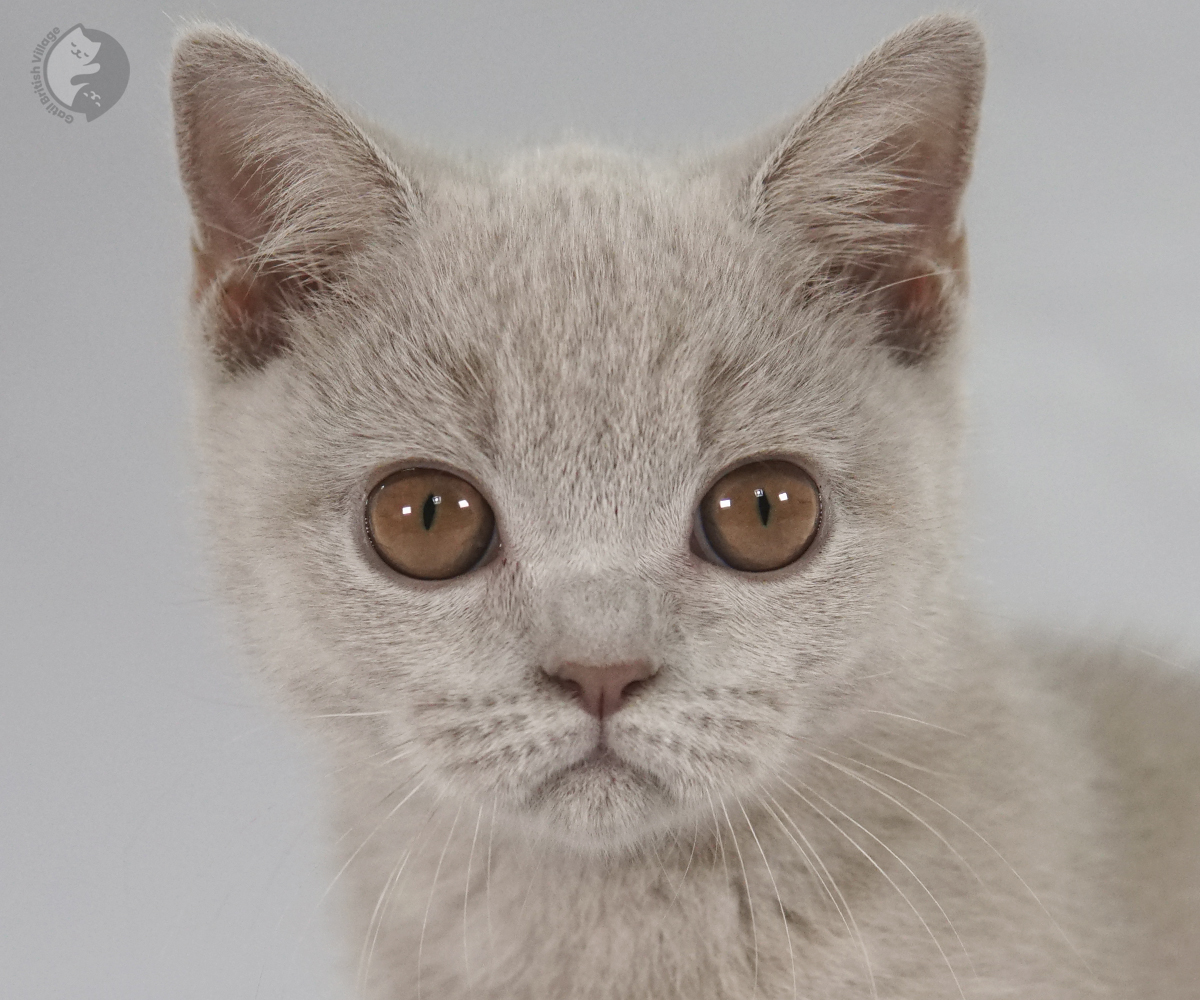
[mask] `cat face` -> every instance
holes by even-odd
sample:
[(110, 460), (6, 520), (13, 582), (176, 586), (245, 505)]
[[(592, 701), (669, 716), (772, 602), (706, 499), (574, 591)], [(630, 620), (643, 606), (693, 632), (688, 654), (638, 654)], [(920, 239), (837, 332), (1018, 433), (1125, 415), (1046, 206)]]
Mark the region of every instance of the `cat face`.
[(62, 41), (66, 51), (80, 64), (90, 63), (94, 60), (100, 48), (100, 43), (92, 41), (85, 36), (81, 29), (77, 27), (67, 34)]
[[(219, 559), (248, 636), (267, 672), (306, 714), (371, 713), (351, 741), (359, 758), (427, 781), (442, 794), (483, 805), (579, 851), (621, 849), (708, 815), (715, 798), (770, 785), (805, 745), (851, 723), (873, 689), (915, 683), (934, 653), (953, 549), (955, 417), (952, 334), (956, 284), (926, 273), (945, 245), (959, 255), (962, 242), (939, 230), (940, 203), (915, 227), (920, 239), (899, 250), (865, 226), (855, 244), (791, 211), (826, 150), (811, 117), (774, 138), (773, 154), (740, 152), (714, 161), (654, 165), (580, 146), (518, 158), (489, 171), (450, 166), (407, 168), (327, 104), (317, 122), (283, 121), (249, 130), (272, 164), (286, 145), (324, 134), (329, 145), (306, 155), (317, 169), (273, 190), (270, 171), (228, 170), (222, 130), (256, 105), (239, 74), (268, 64), (303, 116), (315, 91), (284, 61), (241, 37), (215, 31), (186, 43), (175, 70), (183, 168), (199, 221), (196, 341), (200, 347), (202, 441)], [(494, 513), (495, 536), (477, 565), (445, 580), (414, 579), (380, 557), (365, 518), (371, 491), (391, 473), (415, 466), (465, 479)], [(715, 558), (695, 515), (706, 493), (726, 472), (765, 458), (805, 472), (820, 495), (817, 534), (798, 558), (777, 570), (737, 570)], [(639, 664), (620, 709), (597, 719), (563, 677)], [(971, 124), (931, 183), (964, 182), (974, 105), (962, 114)], [(198, 80), (224, 80), (228, 88), (195, 105)], [(978, 57), (959, 37), (946, 42), (965, 64)], [(938, 99), (977, 100), (959, 80)], [(327, 214), (300, 220), (283, 197)], [(246, 192), (251, 172), (268, 187)], [(810, 191), (799, 214), (822, 203)], [(263, 256), (245, 269), (246, 247)]]

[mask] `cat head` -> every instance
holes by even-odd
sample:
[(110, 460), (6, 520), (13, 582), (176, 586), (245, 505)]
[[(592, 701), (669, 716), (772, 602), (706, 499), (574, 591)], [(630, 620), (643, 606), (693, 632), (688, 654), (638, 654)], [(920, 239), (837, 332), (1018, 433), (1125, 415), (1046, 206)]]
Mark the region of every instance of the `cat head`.
[(65, 44), (64, 50), (81, 63), (90, 63), (95, 57), (101, 46), (101, 41), (89, 38), (84, 32), (84, 30), (80, 24), (67, 33), (62, 40)]
[(870, 693), (920, 686), (937, 661), (938, 622), (950, 602), (955, 546), (958, 424), (956, 342), (966, 278), (959, 203), (969, 170), (983, 75), (982, 41), (972, 23), (946, 15), (919, 21), (887, 41), (791, 123), (716, 156), (663, 162), (577, 145), (528, 152), (488, 165), (436, 159), (349, 116), (280, 55), (237, 33), (203, 26), (179, 40), (172, 79), (181, 172), (196, 220), (193, 324), (204, 478), (221, 576), (262, 669), (305, 715), (362, 714), (330, 736), (399, 777), (418, 775), (442, 794), (485, 805), (582, 850), (620, 848), (707, 814), (714, 797), (770, 784), (804, 746), (852, 723)]

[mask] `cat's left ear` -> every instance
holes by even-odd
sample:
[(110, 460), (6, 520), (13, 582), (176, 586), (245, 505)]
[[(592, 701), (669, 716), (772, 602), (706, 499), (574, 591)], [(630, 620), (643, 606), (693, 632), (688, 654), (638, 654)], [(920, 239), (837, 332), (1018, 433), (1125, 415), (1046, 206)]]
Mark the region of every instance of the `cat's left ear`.
[(415, 204), (412, 185), (373, 140), (291, 62), (244, 34), (216, 26), (189, 29), (176, 43), (171, 84), (180, 172), (195, 216), (195, 300), (205, 312), (205, 333), (220, 364), (233, 373), (260, 368), (287, 349), (294, 316), (351, 275), (357, 254), (397, 239)]
[(965, 236), (959, 218), (960, 203), (969, 175), (984, 80), (984, 48), (981, 33), (973, 21), (950, 14), (920, 19), (882, 43), (805, 112), (759, 166), (750, 185), (752, 223), (778, 240), (796, 281), (829, 281), (844, 294), (867, 297), (882, 316), (885, 343), (904, 363), (919, 364), (934, 355), (957, 323), (966, 282)]

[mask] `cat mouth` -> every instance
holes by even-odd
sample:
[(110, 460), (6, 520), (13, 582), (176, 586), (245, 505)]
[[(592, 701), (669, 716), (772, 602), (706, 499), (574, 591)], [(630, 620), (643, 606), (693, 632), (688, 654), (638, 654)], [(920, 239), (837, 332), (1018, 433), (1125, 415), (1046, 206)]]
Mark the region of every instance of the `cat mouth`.
[(647, 770), (627, 760), (603, 743), (599, 743), (584, 757), (553, 772), (534, 789), (530, 797), (531, 805), (543, 800), (578, 794), (586, 791), (619, 794), (624, 790), (665, 797), (670, 794), (659, 778)]

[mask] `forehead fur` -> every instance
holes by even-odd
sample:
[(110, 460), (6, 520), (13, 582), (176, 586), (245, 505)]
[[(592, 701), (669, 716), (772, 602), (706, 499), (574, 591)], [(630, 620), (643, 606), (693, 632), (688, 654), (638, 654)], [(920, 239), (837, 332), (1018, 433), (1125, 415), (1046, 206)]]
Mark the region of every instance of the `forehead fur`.
[(847, 439), (845, 418), (868, 407), (872, 393), (911, 395), (912, 374), (898, 374), (872, 346), (878, 319), (851, 296), (832, 288), (788, 295), (768, 243), (748, 230), (723, 178), (586, 147), (572, 146), (517, 157), (490, 173), (452, 173), (427, 187), (404, 242), (373, 259), (351, 291), (309, 320), (294, 361), (299, 374), (322, 390), (311, 402), (337, 408), (337, 423), (349, 422), (358, 441), (382, 440), (390, 450), (498, 471), (495, 466), (578, 466), (609, 475), (656, 455), (659, 466), (726, 463), (744, 452), (795, 448), (799, 437)]

